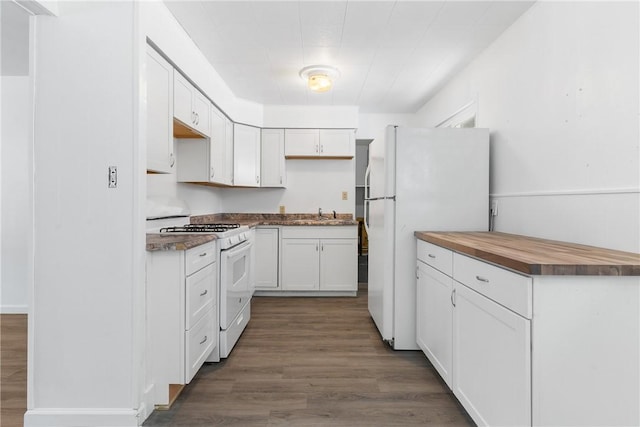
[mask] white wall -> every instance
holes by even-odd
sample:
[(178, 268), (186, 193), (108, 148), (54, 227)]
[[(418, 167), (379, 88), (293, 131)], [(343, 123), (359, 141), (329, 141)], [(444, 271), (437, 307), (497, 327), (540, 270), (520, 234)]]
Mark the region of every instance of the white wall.
[[(37, 30), (32, 34), (35, 50), (34, 204), (35, 208), (34, 281), (29, 307), (28, 408), (24, 425), (138, 425), (143, 368), (144, 332), (140, 319), (144, 320), (144, 224), (141, 217), (144, 205), (143, 156), (138, 137), (139, 73), (138, 52), (134, 2), (60, 2), (58, 18), (35, 17)], [(111, 164), (118, 167), (118, 188), (108, 188), (107, 170)]]
[(478, 101), (477, 126), (491, 128), (491, 194), (498, 204), (495, 230), (575, 242), (640, 253), (640, 193), (639, 77), (639, 15), (637, 2), (538, 2), (416, 114), (414, 125), (433, 126), (473, 99)]
[(28, 306), (27, 286), (32, 276), (31, 242), (33, 237), (31, 188), (32, 158), (30, 135), (31, 112), (30, 93), (30, 78), (26, 76), (3, 76), (0, 83), (2, 94), (2, 152), (1, 156), (2, 188), (2, 227), (2, 257), (0, 299), (0, 313), (26, 313)]
[(356, 139), (374, 139), (377, 137), (383, 136), (385, 128), (389, 125), (407, 126), (411, 124), (414, 118), (414, 114), (383, 114), (363, 113), (359, 115), (359, 126), (356, 133)]
[(358, 128), (358, 106), (324, 106), (284, 105), (264, 105), (263, 127), (285, 128)]
[[(316, 160), (288, 159), (286, 163), (287, 189), (269, 189), (265, 188), (247, 189), (232, 188), (223, 190), (223, 212), (248, 212), (279, 213), (279, 205), (284, 205), (287, 213), (316, 213), (320, 207), (326, 214), (334, 210), (339, 213), (355, 214), (355, 160)], [(348, 200), (342, 200), (342, 191), (348, 191)]]

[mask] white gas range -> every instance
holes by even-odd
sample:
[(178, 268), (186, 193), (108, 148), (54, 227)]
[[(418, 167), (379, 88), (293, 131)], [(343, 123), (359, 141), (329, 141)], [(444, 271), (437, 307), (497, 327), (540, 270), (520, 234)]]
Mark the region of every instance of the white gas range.
[(237, 224), (218, 223), (214, 224), (184, 224), (188, 218), (168, 220), (159, 228), (155, 228), (159, 234), (170, 234), (174, 233), (189, 234), (214, 234), (217, 238), (219, 276), (219, 293), (218, 298), (220, 331), (218, 348), (208, 357), (207, 361), (217, 361), (228, 356), (250, 320), (250, 304), (254, 289), (252, 262), (254, 231), (248, 227)]

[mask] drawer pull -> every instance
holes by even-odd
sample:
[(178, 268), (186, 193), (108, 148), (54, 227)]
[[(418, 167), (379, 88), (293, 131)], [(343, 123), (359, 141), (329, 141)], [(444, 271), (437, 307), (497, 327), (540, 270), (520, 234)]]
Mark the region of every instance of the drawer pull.
[(237, 321), (237, 325), (240, 325), (242, 323), (244, 316), (242, 315), (240, 316), (239, 316)]
[(436, 255), (430, 254), (428, 254), (428, 257), (434, 259), (436, 258)]
[(203, 339), (200, 343), (200, 345), (206, 342), (208, 338), (206, 334)]
[(489, 280), (481, 276), (476, 275), (476, 279), (481, 282), (488, 283), (489, 283)]
[(456, 289), (453, 289), (451, 293), (451, 297), (450, 295), (452, 305), (454, 306), (452, 307), (456, 307), (455, 300), (455, 295)]
[(200, 292), (200, 296), (204, 296), (205, 295), (209, 292), (208, 291), (206, 288), (201, 294)]
[(208, 255), (208, 254), (209, 253), (206, 252), (202, 253), (198, 256), (203, 257), (204, 257)]

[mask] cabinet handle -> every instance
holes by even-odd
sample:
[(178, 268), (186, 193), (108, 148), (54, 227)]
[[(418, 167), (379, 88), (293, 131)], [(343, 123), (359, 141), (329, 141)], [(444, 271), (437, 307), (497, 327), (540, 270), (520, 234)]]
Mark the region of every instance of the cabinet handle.
[(175, 163), (175, 158), (173, 153), (172, 152), (169, 156), (169, 163), (170, 167), (173, 167)]
[(319, 146), (317, 143), (315, 146), (315, 152), (318, 153), (319, 151)]
[(280, 176), (280, 184), (282, 184), (283, 183), (282, 176)]
[(200, 343), (201, 344), (205, 343), (206, 342), (208, 338), (206, 334), (203, 339)]
[(191, 122), (195, 124), (195, 120), (196, 120), (195, 116), (195, 112), (192, 111), (191, 116), (192, 120), (193, 121)]
[(324, 251), (324, 244), (321, 244), (321, 251)]
[(456, 307), (455, 299), (455, 295), (456, 289), (453, 289), (451, 293), (451, 302), (454, 307)]
[(259, 183), (259, 176), (256, 176), (256, 183)]
[(208, 290), (206, 289), (199, 295), (201, 296), (205, 296), (208, 292)]
[(416, 279), (419, 279), (419, 268), (417, 265), (416, 270)]
[(489, 283), (489, 280), (481, 276), (476, 275), (476, 280), (481, 281), (479, 282)]
[(198, 256), (203, 257), (204, 257), (208, 255), (207, 252), (203, 252), (205, 253), (202, 253)]
[(436, 258), (436, 255), (430, 254), (428, 254), (428, 257), (434, 259)]
[(215, 173), (214, 169), (212, 166), (211, 171), (210, 175), (212, 179), (213, 177), (214, 179)]
[(319, 247), (318, 248), (318, 244), (316, 244), (316, 251), (318, 251)]
[(199, 114), (197, 113), (195, 113), (196, 117), (196, 125), (200, 124), (199, 123)]
[(323, 153), (323, 146), (321, 143), (320, 148), (320, 153)]

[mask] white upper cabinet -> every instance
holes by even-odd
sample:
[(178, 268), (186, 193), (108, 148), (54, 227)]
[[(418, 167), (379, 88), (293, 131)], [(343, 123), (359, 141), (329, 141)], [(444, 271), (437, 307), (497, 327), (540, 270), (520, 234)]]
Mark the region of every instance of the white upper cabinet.
[(261, 134), (261, 187), (286, 187), (286, 178), (284, 148), (284, 129), (262, 129)]
[(234, 185), (248, 187), (260, 187), (260, 166), (261, 162), (260, 155), (260, 148), (261, 132), (260, 128), (239, 124), (234, 124)]
[(320, 152), (320, 156), (329, 157), (342, 157), (353, 158), (355, 155), (355, 132), (351, 129), (320, 129), (319, 132)]
[[(211, 110), (211, 129), (212, 127), (210, 146), (210, 159), (209, 182), (216, 183), (229, 186), (233, 184), (233, 126), (228, 126), (231, 122), (221, 111), (214, 107)], [(231, 164), (228, 163), (231, 158)]]
[(212, 105), (206, 97), (201, 93), (183, 76), (178, 71), (174, 70), (174, 91), (173, 102), (174, 118), (179, 121), (174, 131), (175, 136), (184, 138), (203, 136), (211, 136), (210, 113)]
[(354, 157), (355, 153), (355, 134), (353, 129), (285, 129), (285, 156), (288, 158), (306, 158), (310, 159), (319, 158), (339, 158), (350, 159)]
[(147, 65), (146, 69), (147, 91), (146, 95), (147, 117), (147, 170), (155, 172), (166, 173), (173, 173), (175, 161), (173, 147), (173, 128), (172, 124), (173, 112), (172, 98), (173, 90), (173, 67), (153, 49), (147, 45)]

